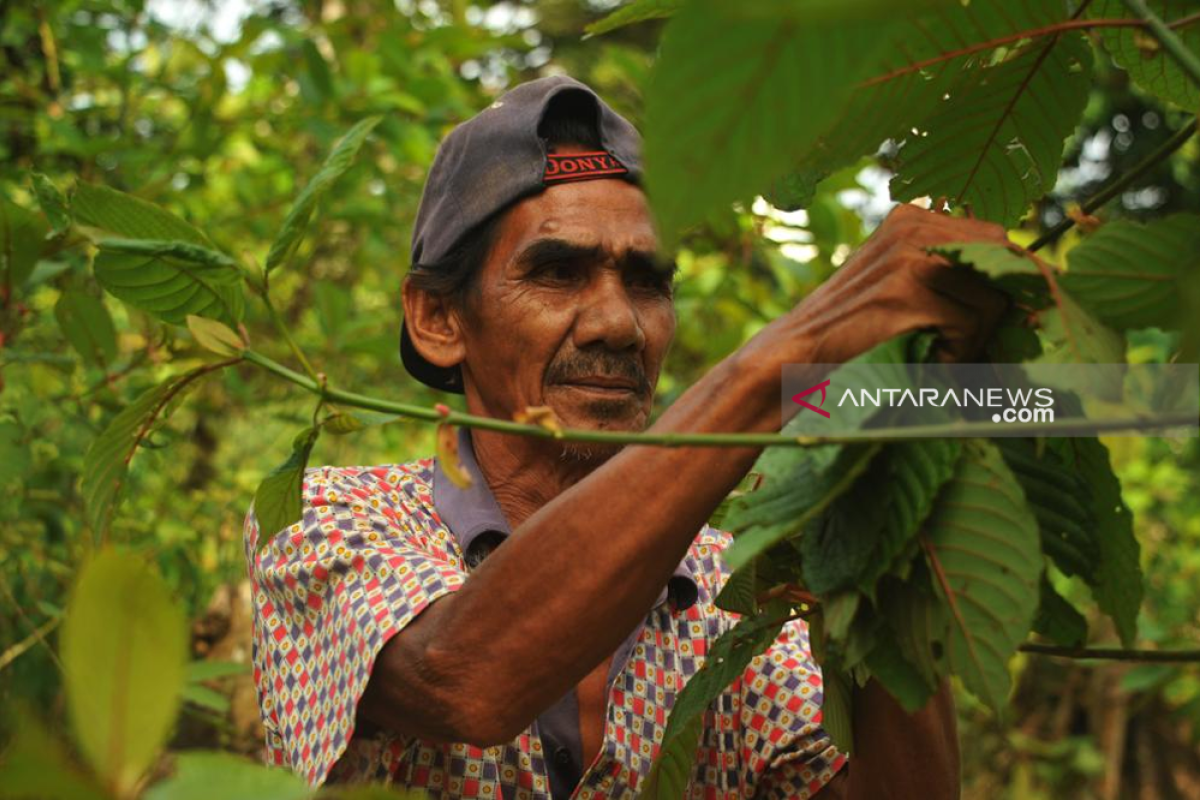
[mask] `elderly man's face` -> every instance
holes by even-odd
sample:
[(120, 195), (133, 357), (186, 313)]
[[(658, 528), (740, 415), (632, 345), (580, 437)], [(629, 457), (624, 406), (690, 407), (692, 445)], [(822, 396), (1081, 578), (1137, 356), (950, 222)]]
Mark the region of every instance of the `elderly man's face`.
[(488, 259), (478, 278), (478, 294), (470, 300), (474, 313), (467, 315), (463, 329), (466, 357), (463, 365), (468, 399), (484, 413), (506, 419), (526, 407), (548, 405), (568, 427), (626, 431), (641, 430), (647, 425), (660, 368), (676, 327), (669, 272), (655, 268), (656, 238), (643, 192), (631, 184), (613, 178), (555, 185), (513, 206), (502, 219)]

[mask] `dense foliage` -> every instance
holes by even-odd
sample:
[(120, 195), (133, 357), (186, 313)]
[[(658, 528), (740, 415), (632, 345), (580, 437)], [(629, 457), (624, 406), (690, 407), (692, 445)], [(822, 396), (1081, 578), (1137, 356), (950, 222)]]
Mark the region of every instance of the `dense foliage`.
[[(991, 352), (995, 360), (1195, 362), (1200, 331), (1200, 192), (1194, 144), (1199, 26), (1193, 2), (920, 2), (905, 16), (884, 2), (633, 2), (579, 36), (605, 9), (572, 3), (268, 4), (220, 36), (135, 2), (3, 3), (0, 237), (3, 277), (0, 479), (6, 483), (0, 680), (21, 729), (3, 763), (3, 795), (191, 797), (226, 779), (230, 796), (306, 796), (296, 781), (214, 753), (158, 760), (163, 741), (253, 749), (253, 698), (245, 699), (245, 607), (204, 608), (244, 575), (240, 520), (252, 496), (264, 527), (278, 531), (297, 518), (304, 464), (399, 461), (431, 452), (450, 424), (478, 424), (403, 376), (397, 363), (398, 287), (421, 183), (439, 137), (504, 85), (557, 66), (589, 82), (647, 131), (648, 184), (665, 242), (681, 245), (680, 330), (659, 394), (664, 406), (710, 365), (829, 276), (879, 217), (867, 198), (885, 169), (896, 201), (928, 196), (1011, 228), (1013, 240), (1040, 250), (950, 247), (948, 257), (991, 276), (1021, 300)], [(808, 617), (826, 677), (825, 727), (848, 749), (850, 682), (875, 676), (907, 706), (919, 706), (944, 675), (961, 678), (968, 791), (1058, 795), (1084, 777), (1101, 796), (1119, 796), (1123, 780), (1178, 793), (1197, 791), (1200, 683), (1189, 665), (1059, 667), (1015, 653), (1032, 631), (1067, 649), (1116, 637), (1124, 647), (1180, 648), (1197, 639), (1197, 441), (1049, 439), (941, 439), (769, 449), (758, 467), (762, 487), (732, 499), (719, 522), (740, 536), (729, 558), (739, 569), (721, 603), (746, 616), (677, 701), (650, 794), (678, 796), (707, 702), (796, 613)], [(911, 335), (862, 356), (878, 364), (924, 359), (929, 338)], [(31, 719), (70, 719), (82, 767)], [(183, 619), (193, 617), (189, 667)], [(1077, 204), (1120, 181), (1100, 202)], [(1151, 11), (1173, 25), (1148, 26)]]

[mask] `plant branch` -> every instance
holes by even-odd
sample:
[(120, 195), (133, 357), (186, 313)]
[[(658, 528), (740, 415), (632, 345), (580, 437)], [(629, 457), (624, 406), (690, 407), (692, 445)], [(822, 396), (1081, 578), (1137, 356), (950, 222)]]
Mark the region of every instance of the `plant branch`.
[(936, 436), (966, 436), (991, 437), (1006, 431), (1018, 431), (1024, 436), (1067, 435), (1074, 433), (1093, 434), (1100, 431), (1157, 429), (1195, 424), (1197, 418), (1189, 411), (1159, 416), (1104, 420), (1069, 419), (1038, 423), (1008, 423), (976, 422), (876, 428), (863, 435), (810, 435), (711, 433), (637, 433), (567, 429), (555, 430), (546, 427), (391, 401), (337, 389), (320, 380), (300, 374), (253, 350), (247, 350), (242, 353), (244, 359), (333, 403), (422, 420), (513, 434), (568, 441), (677, 447), (682, 446), (729, 447), (766, 446), (815, 446), (829, 444), (863, 443), (887, 439), (906, 439)]
[[(1084, 214), (1091, 214), (1120, 194), (1152, 168), (1175, 152), (1197, 132), (1197, 119), (1192, 116), (1186, 124), (1166, 141), (1132, 168), (1095, 194), (1079, 207)], [(1026, 249), (1033, 253), (1056, 240), (1077, 223), (1074, 218), (1068, 216), (1041, 235)]]
[[(1152, 24), (1146, 19), (1121, 19), (1072, 19), (1034, 29), (1024, 30), (975, 44), (903, 66), (860, 83), (858, 88), (867, 88), (940, 63), (1027, 39), (1032, 39), (1056, 35), (1066, 31), (1113, 27), (1147, 28)], [(1184, 27), (1200, 20), (1200, 14), (1192, 14), (1169, 23), (1162, 23), (1167, 32), (1174, 36), (1172, 29)]]
[(1126, 7), (1148, 27), (1150, 33), (1188, 76), (1196, 87), (1200, 90), (1200, 59), (1163, 20), (1151, 11), (1144, 0), (1123, 0)]
[(1018, 650), (1031, 654), (1079, 660), (1093, 659), (1098, 660), (1161, 663), (1200, 663), (1200, 649), (1182, 650), (1146, 650), (1111, 648), (1068, 647), (1030, 643), (1023, 643)]
[(307, 358), (292, 335), (288, 326), (272, 302), (264, 284), (261, 296), (273, 323), (284, 339), (295, 357), (309, 377), (314, 381), (321, 383), (319, 375)]

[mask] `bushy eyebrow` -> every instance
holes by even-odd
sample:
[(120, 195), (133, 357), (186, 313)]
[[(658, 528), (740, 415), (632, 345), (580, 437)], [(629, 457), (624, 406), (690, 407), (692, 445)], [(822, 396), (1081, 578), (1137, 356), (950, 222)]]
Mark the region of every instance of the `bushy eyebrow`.
[[(585, 245), (556, 238), (543, 238), (535, 241), (521, 251), (515, 259), (515, 263), (522, 273), (529, 273), (549, 264), (566, 263), (583, 263), (605, 259), (610, 253), (601, 245)], [(677, 271), (677, 266), (672, 262), (663, 261), (654, 251), (628, 249), (615, 258), (620, 268), (638, 271), (646, 271), (672, 278)]]

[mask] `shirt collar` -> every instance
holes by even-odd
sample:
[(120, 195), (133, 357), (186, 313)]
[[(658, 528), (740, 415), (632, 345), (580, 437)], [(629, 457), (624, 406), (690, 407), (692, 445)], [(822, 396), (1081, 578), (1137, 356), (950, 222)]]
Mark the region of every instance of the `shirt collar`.
[[(494, 531), (502, 537), (511, 536), (512, 530), (480, 471), (474, 452), (469, 429), (464, 427), (457, 430), (459, 459), (463, 469), (473, 478), (467, 489), (456, 486), (443, 471), (439, 459), (435, 459), (432, 487), (432, 497), (435, 510), (457, 541), (462, 552), (466, 554), (473, 543), (482, 535)], [(698, 590), (692, 571), (687, 565), (686, 555), (676, 569), (656, 601), (656, 606), (671, 598), (677, 610), (685, 610), (696, 602)]]

